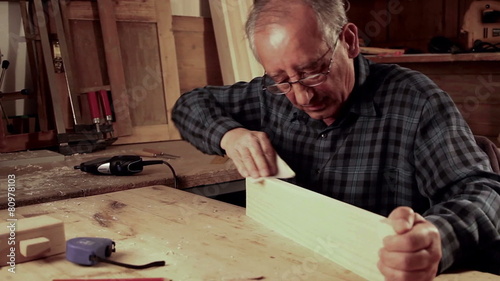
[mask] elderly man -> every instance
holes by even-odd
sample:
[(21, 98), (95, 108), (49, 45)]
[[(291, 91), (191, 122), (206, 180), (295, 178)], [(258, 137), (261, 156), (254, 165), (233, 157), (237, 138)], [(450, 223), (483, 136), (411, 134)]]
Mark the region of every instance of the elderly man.
[(470, 130), (449, 96), (424, 75), (395, 65), (374, 64), (360, 55), (357, 27), (347, 21), (341, 0), (256, 0), (248, 20), (246, 28), (251, 47), (265, 70), (265, 76), (223, 87), (208, 86), (183, 94), (174, 107), (173, 119), (184, 138), (206, 153), (229, 155), (243, 177), (269, 176), (276, 173), (276, 155), (280, 155), (298, 175), (291, 182), (303, 187), (389, 217), (397, 234), (386, 238), (380, 253), (379, 269), (388, 280), (432, 280), (436, 274), (454, 267), (467, 267), (499, 273), (500, 230), (500, 177), (492, 172), (487, 157), (477, 146)]

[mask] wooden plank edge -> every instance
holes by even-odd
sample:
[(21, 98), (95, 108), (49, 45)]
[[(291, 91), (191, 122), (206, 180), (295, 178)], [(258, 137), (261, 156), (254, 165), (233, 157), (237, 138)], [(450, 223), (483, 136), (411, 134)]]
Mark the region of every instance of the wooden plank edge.
[(158, 22), (157, 23), (157, 27), (159, 46), (159, 51), (161, 68), (161, 73), (163, 82), (164, 90), (165, 107), (167, 114), (167, 123), (169, 139), (181, 139), (180, 134), (172, 121), (171, 123), (173, 106), (181, 94), (176, 50), (174, 34), (172, 28), (173, 21), (170, 2), (169, 0), (156, 0), (155, 4)]
[(157, 124), (159, 125), (154, 125), (138, 126), (132, 127), (132, 134), (129, 136), (121, 136), (112, 144), (114, 145), (144, 143), (162, 141), (173, 140), (169, 133), (170, 131), (169, 124)]

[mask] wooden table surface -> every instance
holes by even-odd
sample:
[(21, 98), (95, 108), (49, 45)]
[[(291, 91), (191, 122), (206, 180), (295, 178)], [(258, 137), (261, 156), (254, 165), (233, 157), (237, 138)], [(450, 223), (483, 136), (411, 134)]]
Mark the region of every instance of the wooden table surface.
[[(15, 165), (7, 167), (0, 167), (0, 190), (7, 190), (8, 175), (15, 175), (16, 201), (18, 206), (47, 202), (64, 199), (91, 195), (159, 184), (173, 186), (173, 177), (169, 168), (165, 165), (154, 165), (144, 167), (143, 171), (132, 176), (119, 176), (93, 175), (74, 169), (75, 165), (98, 158), (132, 154), (145, 148), (150, 148), (170, 154), (180, 156), (180, 158), (167, 160), (174, 168), (179, 179), (179, 188), (186, 188), (232, 181), (242, 179), (231, 160), (218, 164), (211, 163), (215, 156), (203, 154), (190, 144), (184, 141), (170, 141), (165, 142), (111, 146), (103, 150), (87, 154), (80, 154), (64, 157), (62, 161), (48, 163)], [(0, 209), (5, 209), (7, 205), (7, 192), (0, 192)], [(4, 161), (10, 158), (20, 158), (17, 153), (11, 154), (0, 154), (0, 161)], [(145, 161), (153, 158), (143, 157)]]
[[(15, 210), (16, 219), (41, 215), (48, 215), (63, 221), (65, 225), (66, 240), (76, 237), (100, 237), (112, 239), (116, 244), (116, 251), (110, 258), (117, 261), (135, 264), (142, 264), (163, 259), (168, 266), (141, 270), (127, 269), (113, 265), (102, 263), (89, 267), (74, 264), (66, 260), (64, 254), (16, 265), (16, 273), (9, 273), (6, 267), (0, 268), (0, 280), (14, 280), (18, 281), (35, 280), (49, 281), (54, 279), (71, 278), (95, 279), (100, 278), (120, 278), (161, 277), (167, 280), (347, 280), (363, 280), (362, 278), (263, 226), (245, 215), (245, 209), (240, 207), (165, 186), (152, 186), (104, 194), (45, 203), (21, 207)], [(498, 276), (474, 272), (441, 275), (435, 280), (498, 280)], [(8, 217), (7, 210), (0, 210), (0, 220), (5, 221)]]

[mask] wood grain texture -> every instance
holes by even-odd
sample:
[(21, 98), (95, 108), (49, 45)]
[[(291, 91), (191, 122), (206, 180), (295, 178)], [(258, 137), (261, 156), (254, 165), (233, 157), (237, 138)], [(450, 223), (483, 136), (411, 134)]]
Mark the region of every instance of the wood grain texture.
[[(0, 225), (0, 251), (5, 254), (0, 256), (0, 262), (4, 265), (12, 259), (6, 255), (13, 253), (15, 264), (64, 253), (66, 248), (66, 243), (64, 226), (63, 221), (46, 215), (41, 215), (35, 217), (19, 219), (15, 217), (10, 217)], [(34, 242), (43, 247), (36, 249)], [(15, 242), (9, 244), (8, 241)], [(2, 270), (4, 273), (6, 270)]]
[[(382, 246), (382, 238), (395, 233), (390, 226), (384, 222), (385, 217), (372, 213), (285, 182), (277, 179), (268, 179), (260, 183), (256, 183), (251, 180), (247, 180), (247, 193), (246, 215), (272, 230), (302, 245), (318, 254), (332, 261), (332, 266), (339, 265), (368, 280), (385, 280), (376, 266), (378, 259), (378, 251)], [(438, 275), (434, 280), (438, 281), (481, 280), (497, 280), (498, 276), (474, 271), (456, 272)], [(337, 275), (330, 280), (343, 276)]]
[(210, 2), (210, 7), (221, 67), (224, 84), (231, 84), (241, 81), (250, 81), (253, 77), (261, 76), (264, 72), (263, 68), (254, 57), (246, 39), (244, 27), (245, 22), (252, 3), (252, 0), (245, 0), (236, 2), (228, 0), (214, 0)]
[[(111, 9), (116, 20), (117, 35), (112, 37), (117, 43), (113, 46), (120, 46), (120, 50), (115, 48), (116, 54), (121, 56), (123, 65), (122, 69), (125, 78), (121, 90), (117, 91), (112, 88), (113, 104), (116, 116), (129, 114), (131, 121), (131, 135), (122, 136), (113, 144), (122, 144), (180, 139), (180, 135), (171, 121), (171, 110), (181, 91), (177, 66), (176, 47), (175, 40), (172, 29), (172, 17), (169, 1), (151, 0), (137, 1), (126, 0), (122, 1), (114, 1)], [(89, 77), (82, 78), (82, 88), (88, 89), (98, 87), (100, 82), (102, 88), (108, 87), (112, 81), (108, 77), (111, 66), (102, 64), (107, 55), (101, 51), (107, 40), (105, 33), (100, 34), (98, 5), (92, 1), (69, 1), (67, 5), (66, 13), (68, 20), (75, 32), (75, 40), (84, 40), (77, 51), (89, 52), (89, 58), (81, 58), (78, 66), (80, 75)], [(98, 68), (92, 73), (87, 73), (91, 65)], [(87, 112), (84, 102), (82, 111)], [(98, 2), (101, 6), (107, 4)]]
[(179, 81), (181, 93), (186, 92), (198, 87), (203, 87), (207, 85), (222, 85), (223, 83), (217, 48), (215, 41), (215, 36), (211, 19), (207, 18), (190, 17), (182, 16), (174, 16), (172, 26), (175, 39), (179, 77)]
[(437, 0), (416, 1), (408, 0), (394, 1), (380, 0), (370, 1), (350, 0), (350, 9), (347, 14), (350, 21), (356, 24), (359, 28), (361, 37), (371, 46), (376, 47), (405, 47), (427, 52), (430, 39), (436, 36), (445, 36), (460, 45), (462, 42), (460, 31), (463, 23), (463, 17), (470, 4), (474, 0)]
[[(212, 164), (213, 156), (204, 154), (185, 141), (170, 141), (162, 142), (111, 146), (104, 150), (87, 154), (66, 156), (63, 161), (54, 161), (50, 163), (26, 164), (11, 165), (0, 169), (0, 178), (6, 179), (8, 175), (16, 175), (16, 205), (20, 206), (84, 196), (88, 196), (122, 190), (131, 189), (157, 184), (161, 184), (173, 186), (174, 180), (171, 172), (166, 165), (156, 165), (144, 167), (142, 172), (132, 176), (98, 176), (75, 170), (74, 166), (84, 162), (99, 158), (120, 155), (130, 155), (145, 148), (151, 148), (169, 154), (180, 156), (176, 159), (168, 160), (175, 170), (179, 181), (179, 188), (183, 189), (193, 187), (233, 181), (242, 179), (232, 161), (228, 161), (221, 164)], [(7, 208), (7, 193), (0, 191), (0, 210)], [(7, 190), (7, 180), (0, 181), (0, 190)], [(161, 158), (141, 157), (145, 160), (158, 159), (166, 160)], [(9, 154), (4, 154), (4, 160), (9, 160)]]
[[(80, 266), (67, 261), (63, 254), (17, 265), (15, 275), (3, 269), (0, 272), (0, 279), (7, 281), (32, 280), (50, 280), (68, 278), (91, 279), (108, 276), (115, 278), (163, 277), (174, 280), (270, 280), (361, 281), (363, 278), (283, 236), (265, 227), (245, 215), (244, 208), (239, 207), (164, 186), (153, 186), (124, 191), (16, 208), (16, 218), (31, 218), (42, 215), (47, 215), (64, 222), (66, 239), (88, 236), (109, 238), (116, 242), (116, 252), (111, 255), (112, 260), (134, 264), (141, 264), (155, 260), (165, 260), (168, 266), (152, 268), (145, 270), (133, 270), (103, 263), (90, 267)], [(472, 271), (456, 273), (444, 274), (437, 277), (435, 281), (464, 281), (468, 280), (487, 281), (498, 280), (498, 276)], [(8, 219), (7, 212), (0, 212), (0, 220)]]
[[(126, 79), (124, 71), (124, 64), (122, 58), (122, 49), (114, 10), (115, 2), (108, 0), (97, 1), (99, 20), (102, 34), (106, 65), (107, 65), (107, 73), (109, 80), (115, 113), (114, 129), (117, 136), (124, 136), (131, 135), (133, 125), (131, 117), (131, 111), (126, 109), (130, 108), (129, 94), (127, 95)], [(120, 100), (120, 107), (116, 106)]]
[(246, 186), (247, 199), (246, 208), (246, 214), (260, 223), (327, 258), (340, 265), (369, 280), (384, 280), (383, 276), (376, 267), (378, 260), (378, 252), (382, 247), (382, 240), (385, 236), (394, 234), (392, 227), (384, 221), (384, 217), (375, 214), (277, 179), (267, 179), (259, 184), (247, 179)]
[[(134, 264), (141, 264), (157, 260), (165, 260), (168, 266), (152, 268), (145, 270), (132, 270), (102, 263), (91, 267), (80, 266), (66, 261), (63, 254), (18, 265), (16, 274), (12, 274), (4, 270), (0, 271), (0, 280), (50, 280), (66, 278), (90, 278), (110, 276), (114, 278), (163, 277), (174, 280), (326, 280), (361, 281), (362, 278), (282, 236), (262, 226), (246, 216), (244, 208), (239, 207), (164, 186), (154, 186), (143, 188), (18, 208), (16, 214), (20, 217), (32, 217), (42, 213), (64, 221), (67, 239), (89, 236), (109, 238), (116, 242), (116, 251), (110, 258), (117, 261)], [(1, 212), (0, 218), (4, 220), (6, 212)]]
[(0, 154), (0, 167), (10, 167), (18, 165), (31, 165), (43, 163), (48, 163), (53, 162), (64, 161), (65, 157), (64, 155), (52, 151), (46, 150), (34, 150), (32, 151), (23, 151), (19, 152), (11, 153)]

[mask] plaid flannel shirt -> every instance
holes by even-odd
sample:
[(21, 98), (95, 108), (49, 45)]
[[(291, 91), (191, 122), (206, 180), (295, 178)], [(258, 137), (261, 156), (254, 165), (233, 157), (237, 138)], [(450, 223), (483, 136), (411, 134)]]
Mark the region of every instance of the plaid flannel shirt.
[(308, 115), (294, 107), (284, 95), (278, 96), (262, 91), (263, 77), (256, 78), (249, 82), (240, 82), (230, 86), (212, 86), (196, 89), (181, 96), (174, 108), (173, 120), (184, 138), (205, 153), (223, 155), (219, 142), (226, 131), (239, 127), (266, 132), (279, 155), (287, 162), (297, 175), (291, 182), (303, 187), (385, 216), (398, 206), (407, 206), (411, 207), (437, 226), (441, 234), (443, 254), (439, 271), (444, 271), (453, 265), (484, 270), (500, 274), (500, 177), (493, 173), (486, 154), (477, 146), (469, 128), (449, 96), (423, 74), (394, 65), (374, 64), (360, 55), (354, 60), (356, 72), (356, 85), (336, 121), (330, 127), (318, 120), (311, 119)]

